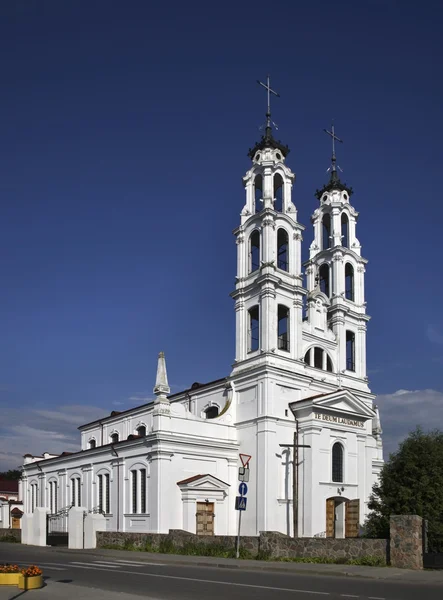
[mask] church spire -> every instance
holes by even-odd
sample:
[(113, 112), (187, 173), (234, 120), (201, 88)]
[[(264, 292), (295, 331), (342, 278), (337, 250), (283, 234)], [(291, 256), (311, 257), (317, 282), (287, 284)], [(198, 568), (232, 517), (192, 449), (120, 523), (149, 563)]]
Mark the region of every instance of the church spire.
[(280, 97), (280, 94), (270, 87), (270, 77), (268, 74), (267, 77), (266, 84), (257, 79), (257, 83), (267, 90), (267, 107), (266, 118), (265, 133), (260, 141), (256, 143), (252, 149), (249, 149), (248, 156), (252, 159), (254, 158), (257, 152), (266, 148), (271, 148), (278, 149), (285, 157), (290, 152), (289, 148), (280, 142), (275, 140), (272, 134), (272, 125), (277, 128), (276, 124), (271, 120), (271, 96)]
[(334, 123), (332, 123), (331, 130), (323, 129), (324, 132), (331, 136), (332, 140), (332, 152), (331, 165), (327, 171), (331, 170), (331, 179), (330, 177), (331, 182), (335, 182), (339, 181), (339, 177), (337, 171), (336, 157), (335, 150), (335, 141), (342, 143), (344, 142), (339, 137), (335, 135)]
[(353, 192), (352, 188), (341, 182), (338, 174), (337, 169), (341, 170), (337, 163), (335, 148), (335, 142), (343, 143), (343, 140), (338, 137), (335, 133), (334, 123), (332, 122), (331, 131), (324, 129), (322, 130), (332, 138), (332, 151), (331, 164), (327, 171), (330, 172), (330, 181), (319, 190), (316, 190), (315, 196), (320, 200), (324, 193), (334, 190), (347, 191), (349, 197)]

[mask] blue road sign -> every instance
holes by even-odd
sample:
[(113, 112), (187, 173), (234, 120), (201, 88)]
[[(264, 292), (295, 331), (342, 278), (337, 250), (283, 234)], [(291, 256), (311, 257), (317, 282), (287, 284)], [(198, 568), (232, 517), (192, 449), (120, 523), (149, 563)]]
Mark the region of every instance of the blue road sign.
[(238, 496), (236, 497), (235, 508), (237, 510), (242, 511), (246, 510), (247, 500), (247, 498), (242, 496)]
[(242, 482), (239, 486), (239, 492), (241, 496), (246, 496), (246, 495), (248, 491), (248, 487), (246, 483)]

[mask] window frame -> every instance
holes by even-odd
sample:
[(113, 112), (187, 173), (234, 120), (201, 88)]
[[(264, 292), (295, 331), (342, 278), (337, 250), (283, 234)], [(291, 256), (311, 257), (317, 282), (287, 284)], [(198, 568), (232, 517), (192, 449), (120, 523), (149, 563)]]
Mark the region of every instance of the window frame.
[[(332, 446), (331, 451), (331, 479), (332, 483), (344, 483), (345, 478), (344, 475), (344, 460), (345, 450), (343, 444), (339, 441), (335, 441)], [(340, 449), (340, 455), (338, 458), (335, 452), (335, 448)], [(337, 459), (340, 461), (337, 464)]]

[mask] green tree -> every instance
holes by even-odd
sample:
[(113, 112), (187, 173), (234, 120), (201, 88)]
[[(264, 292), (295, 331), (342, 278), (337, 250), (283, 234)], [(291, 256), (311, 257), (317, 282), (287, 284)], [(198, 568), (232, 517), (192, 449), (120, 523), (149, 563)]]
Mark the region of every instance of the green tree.
[(389, 461), (385, 463), (382, 469), (379, 483), (374, 485), (368, 506), (371, 511), (365, 524), (365, 533), (370, 537), (389, 537), (389, 521), (390, 515), (414, 514), (421, 516), (428, 521), (428, 532), (430, 541), (435, 535), (443, 535), (443, 433), (438, 430), (425, 433), (418, 427), (400, 445), (398, 451), (390, 455)]
[(13, 480), (19, 480), (21, 477), (21, 470), (17, 469), (12, 469), (5, 472), (0, 472), (0, 479)]

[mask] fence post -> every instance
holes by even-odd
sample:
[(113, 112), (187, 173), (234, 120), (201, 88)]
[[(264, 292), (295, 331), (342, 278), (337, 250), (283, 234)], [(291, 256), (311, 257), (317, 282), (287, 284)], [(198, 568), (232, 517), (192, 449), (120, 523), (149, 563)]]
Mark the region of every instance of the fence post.
[(424, 550), (423, 538), (424, 530), (422, 517), (415, 515), (391, 515), (390, 520), (390, 561), (392, 567), (412, 569), (423, 569), (423, 548)]

